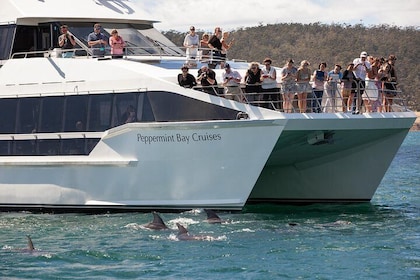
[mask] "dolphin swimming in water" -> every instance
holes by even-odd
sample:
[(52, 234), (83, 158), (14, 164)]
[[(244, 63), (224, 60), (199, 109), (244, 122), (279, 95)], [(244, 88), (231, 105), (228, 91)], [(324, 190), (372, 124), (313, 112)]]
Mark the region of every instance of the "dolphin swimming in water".
[(155, 230), (159, 230), (168, 229), (168, 228), (165, 224), (160, 216), (156, 212), (152, 212), (153, 216), (153, 221), (143, 226), (149, 229)]
[(226, 222), (224, 221), (212, 210), (208, 209), (204, 209), (207, 215), (207, 219), (205, 221), (211, 224), (220, 223)]
[(176, 223), (177, 226), (179, 231), (177, 235), (177, 238), (180, 240), (213, 240), (214, 238), (210, 236), (200, 235), (193, 235), (189, 234), (188, 230), (183, 226), (178, 223)]
[(26, 248), (30, 251), (34, 251), (35, 249), (31, 238), (30, 235), (25, 236), (27, 237), (28, 241), (28, 248)]

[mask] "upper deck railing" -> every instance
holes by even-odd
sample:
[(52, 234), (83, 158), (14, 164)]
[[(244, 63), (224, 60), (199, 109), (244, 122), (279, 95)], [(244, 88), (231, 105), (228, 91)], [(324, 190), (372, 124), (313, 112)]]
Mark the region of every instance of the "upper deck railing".
[[(329, 113), (346, 112), (354, 114), (374, 112), (408, 111), (406, 100), (403, 97), (401, 90), (397, 89), (395, 83), (388, 82), (394, 89), (385, 88), (385, 82), (377, 81), (377, 91), (371, 88), (364, 88), (365, 84), (360, 81), (356, 81), (351, 91), (351, 98), (342, 95), (341, 84), (336, 82), (326, 82), (325, 87), (321, 95), (316, 95), (314, 89), (306, 93), (307, 97), (299, 103), (297, 91), (299, 87), (299, 83), (295, 82), (296, 92), (291, 95), (283, 94), (282, 89), (282, 83), (278, 83), (276, 88), (272, 92), (250, 91), (246, 82), (239, 85), (240, 92), (237, 94), (228, 93), (227, 88), (220, 83), (209, 87), (198, 85), (194, 89), (236, 101), (270, 109), (287, 113)], [(187, 57), (185, 53), (172, 53), (168, 54), (163, 47), (126, 47), (124, 50), (123, 58), (128, 59), (135, 59), (147, 61), (149, 56), (153, 60), (161, 60), (172, 57), (177, 58), (178, 64), (164, 65), (172, 69), (179, 69), (181, 64), (187, 64), (192, 68), (199, 68), (200, 65), (207, 64), (212, 68), (221, 63), (222, 59), (211, 50), (206, 48), (199, 48), (195, 57)], [(71, 54), (70, 57), (83, 58), (87, 58), (91, 57), (94, 49), (90, 48), (77, 48), (68, 50), (58, 49), (42, 51), (21, 52), (15, 53), (10, 57), (13, 59), (19, 58), (42, 57), (60, 57), (66, 54)], [(103, 58), (106, 59), (111, 57), (108, 49)], [(307, 104), (302, 110), (302, 102)], [(177, 47), (173, 48), (186, 49), (182, 47)], [(252, 86), (258, 86), (262, 84), (255, 84)]]

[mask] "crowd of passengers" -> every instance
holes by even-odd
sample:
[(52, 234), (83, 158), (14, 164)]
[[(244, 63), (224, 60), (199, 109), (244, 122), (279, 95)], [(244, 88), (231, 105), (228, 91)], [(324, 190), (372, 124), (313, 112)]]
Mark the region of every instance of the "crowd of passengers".
[[(234, 40), (229, 40), (229, 32), (222, 32), (221, 27), (216, 27), (212, 36), (204, 32), (201, 41), (192, 25), (184, 40), (184, 46), (186, 50), (186, 62), (178, 76), (178, 84), (184, 87), (195, 88), (216, 95), (221, 95), (227, 98), (241, 102), (245, 102), (272, 109), (281, 110), (286, 113), (298, 112), (302, 113), (311, 112), (317, 113), (342, 111), (359, 114), (363, 105), (364, 112), (388, 112), (392, 110), (393, 100), (397, 94), (397, 79), (395, 66), (396, 56), (391, 54), (387, 59), (368, 55), (366, 51), (362, 51), (359, 56), (347, 64), (344, 70), (340, 64), (335, 64), (332, 70), (328, 71), (326, 62), (322, 62), (317, 65), (317, 69), (311, 71), (309, 61), (303, 59), (297, 68), (293, 59), (288, 59), (279, 74), (272, 65), (272, 60), (268, 57), (264, 59), (262, 65), (257, 62), (251, 62), (244, 78), (226, 62), (227, 51), (231, 48)], [(197, 78), (189, 73), (189, 68), (196, 66), (197, 59), (208, 64), (204, 64), (198, 71)], [(219, 66), (223, 71), (220, 84), (218, 83), (214, 69)], [(293, 104), (297, 96), (297, 109)], [(220, 94), (219, 85), (224, 91)]]
[[(309, 67), (310, 63), (306, 60), (301, 61), (299, 67), (296, 67), (293, 59), (288, 59), (279, 74), (279, 83), (275, 67), (271, 66), (272, 60), (268, 57), (263, 60), (262, 66), (257, 62), (251, 62), (249, 68), (244, 77), (226, 62), (227, 53), (234, 43), (234, 39), (229, 39), (229, 32), (222, 32), (221, 27), (216, 27), (211, 37), (208, 33), (203, 34), (201, 40), (195, 31), (195, 27), (191, 25), (189, 33), (185, 36), (183, 44), (186, 50), (186, 64), (181, 68), (182, 72), (178, 76), (178, 82), (182, 87), (197, 88), (210, 94), (219, 95), (219, 84), (223, 89), (222, 96), (236, 101), (251, 103), (256, 105), (289, 113), (297, 111), (301, 113), (312, 112), (316, 113), (341, 111), (359, 114), (363, 105), (365, 112), (388, 112), (392, 110), (393, 101), (397, 93), (397, 79), (395, 66), (396, 56), (392, 54), (386, 59), (367, 55), (366, 51), (361, 52), (360, 56), (349, 62), (343, 72), (341, 65), (335, 64), (333, 70), (327, 71), (327, 64), (323, 62), (319, 63), (317, 69), (312, 72)], [(93, 56), (99, 57), (104, 56), (106, 46), (110, 45), (112, 58), (122, 58), (125, 42), (116, 29), (112, 30), (109, 40), (101, 31), (101, 25), (97, 23), (88, 37), (88, 43), (92, 50)], [(59, 38), (59, 45), (63, 51), (62, 56), (66, 58), (72, 57), (73, 52), (65, 51), (72, 49), (76, 43), (74, 37), (68, 31), (68, 27), (64, 24), (61, 28), (62, 34)], [(204, 64), (198, 71), (197, 78), (188, 72), (190, 66), (196, 66), (197, 59), (208, 64)], [(216, 73), (211, 69), (220, 66), (223, 71), (220, 84), (217, 82)], [(297, 110), (292, 104), (297, 96)]]

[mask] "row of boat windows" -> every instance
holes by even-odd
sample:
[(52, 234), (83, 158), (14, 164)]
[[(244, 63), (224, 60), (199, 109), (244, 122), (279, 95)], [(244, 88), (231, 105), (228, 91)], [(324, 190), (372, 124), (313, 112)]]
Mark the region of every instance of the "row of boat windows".
[(0, 141), (0, 156), (14, 156), (51, 155), (88, 155), (93, 149), (99, 141), (101, 139), (82, 138), (78, 139), (45, 139), (23, 140), (6, 140)]
[(156, 122), (218, 120), (235, 119), (238, 111), (168, 92), (136, 92), (132, 93), (55, 96), (19, 98), (0, 98), (0, 134), (19, 134), (65, 132), (75, 132), (82, 131), (101, 132), (113, 127), (129, 122)]
[[(6, 60), (14, 53), (20, 52), (41, 51), (50, 50), (56, 48), (60, 48), (58, 44), (58, 38), (60, 35), (60, 25), (65, 24), (60, 22), (41, 23), (36, 26), (29, 26), (11, 24), (9, 25), (0, 25), (0, 60)], [(118, 23), (103, 23), (102, 26), (104, 35), (109, 38), (111, 32), (115, 27), (118, 31), (119, 35), (123, 37), (127, 45), (128, 54), (157, 54), (162, 52), (173, 55), (180, 54), (183, 52), (175, 47), (166, 47), (173, 44), (159, 32), (150, 25)], [(70, 31), (77, 40), (77, 48), (83, 56), (87, 53), (80, 48), (89, 49), (87, 41), (88, 36), (93, 30), (94, 22), (66, 22)], [(39, 56), (44, 56), (40, 52)], [(38, 54), (31, 54), (35, 56)]]

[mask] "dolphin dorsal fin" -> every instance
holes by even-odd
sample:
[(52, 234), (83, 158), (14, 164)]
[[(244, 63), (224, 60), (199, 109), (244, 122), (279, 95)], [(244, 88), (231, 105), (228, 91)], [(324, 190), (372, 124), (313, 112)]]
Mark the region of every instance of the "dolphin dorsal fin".
[(204, 209), (204, 211), (205, 211), (207, 215), (207, 219), (220, 219), (220, 217), (212, 210), (208, 209)]
[(177, 226), (179, 231), (178, 234), (188, 234), (188, 230), (183, 226), (178, 223), (176, 223)]
[(153, 216), (153, 222), (151, 223), (155, 224), (159, 224), (166, 227), (165, 223), (164, 222), (160, 216), (156, 212), (152, 212)]
[(32, 251), (35, 249), (31, 238), (28, 234), (27, 236), (28, 242), (28, 249)]

